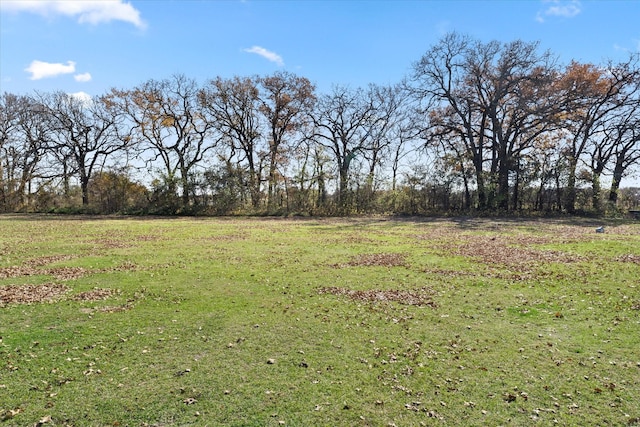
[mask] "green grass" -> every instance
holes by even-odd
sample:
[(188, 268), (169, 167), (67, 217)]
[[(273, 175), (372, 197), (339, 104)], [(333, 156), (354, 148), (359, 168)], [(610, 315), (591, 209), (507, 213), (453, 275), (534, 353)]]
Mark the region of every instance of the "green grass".
[[(596, 234), (591, 222), (550, 220), (451, 220), (399, 221), (379, 219), (111, 219), (87, 217), (5, 216), (0, 217), (0, 292), (10, 285), (63, 284), (70, 289), (55, 301), (25, 304), (0, 302), (0, 426), (56, 425), (61, 426), (259, 426), (570, 425), (640, 425), (640, 223), (609, 223), (606, 234)], [(412, 305), (390, 299), (395, 291), (427, 292), (435, 305)], [(76, 298), (97, 288), (114, 291), (107, 299)], [(356, 291), (372, 290), (388, 298), (349, 298)], [(325, 288), (344, 289), (343, 293), (320, 292)]]

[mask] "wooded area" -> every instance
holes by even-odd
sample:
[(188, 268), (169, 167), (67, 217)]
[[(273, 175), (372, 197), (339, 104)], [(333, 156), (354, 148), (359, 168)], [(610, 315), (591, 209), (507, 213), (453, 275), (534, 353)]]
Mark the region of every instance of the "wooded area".
[(88, 100), (60, 92), (19, 95), (3, 92), (0, 102), (0, 212), (68, 212), (142, 214), (265, 214), (336, 215), (386, 213), (418, 214), (478, 211), (504, 213), (515, 212), (616, 214), (640, 205), (640, 188), (621, 188), (624, 178), (637, 171), (640, 160), (640, 55), (634, 52), (624, 62), (558, 64), (552, 52), (541, 52), (537, 42), (482, 42), (457, 33), (449, 33), (415, 62), (405, 80), (389, 86), (373, 85), (361, 88), (336, 85), (327, 93), (318, 93), (310, 80), (283, 70), (268, 76), (214, 78), (202, 84), (180, 73), (162, 80), (148, 80), (133, 88), (117, 88)]

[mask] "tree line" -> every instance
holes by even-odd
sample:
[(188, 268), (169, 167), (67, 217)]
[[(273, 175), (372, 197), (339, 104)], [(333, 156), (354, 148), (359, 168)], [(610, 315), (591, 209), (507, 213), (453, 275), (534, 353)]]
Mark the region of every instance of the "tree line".
[(499, 212), (615, 212), (640, 204), (640, 189), (620, 189), (624, 178), (637, 171), (640, 160), (640, 70), (637, 52), (621, 62), (559, 64), (550, 51), (541, 52), (538, 43), (481, 41), (456, 33), (447, 34), (412, 65), (408, 76), (396, 85), (336, 86), (321, 94), (308, 79), (283, 70), (267, 76), (214, 78), (202, 83), (179, 73), (163, 80), (149, 80), (133, 88), (113, 88), (105, 94), (86, 99), (60, 92), (19, 95), (4, 92), (0, 99), (0, 212), (30, 211), (161, 214), (284, 214), (327, 215), (360, 213)]

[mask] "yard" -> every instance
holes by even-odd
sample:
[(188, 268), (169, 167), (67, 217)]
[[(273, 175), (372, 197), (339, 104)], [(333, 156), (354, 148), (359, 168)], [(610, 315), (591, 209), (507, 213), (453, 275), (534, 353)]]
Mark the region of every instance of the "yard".
[[(631, 221), (596, 222), (582, 219), (409, 219), (371, 218), (343, 219), (187, 218), (172, 219), (6, 215), (0, 217), (0, 426), (283, 426), (550, 425), (640, 425), (640, 223)], [(594, 232), (603, 223), (606, 233)]]

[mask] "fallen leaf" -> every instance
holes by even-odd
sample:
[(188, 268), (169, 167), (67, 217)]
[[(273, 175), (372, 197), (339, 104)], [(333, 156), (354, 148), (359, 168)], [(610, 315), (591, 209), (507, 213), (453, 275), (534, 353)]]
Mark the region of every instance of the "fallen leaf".
[(510, 402), (512, 402), (516, 400), (516, 395), (510, 393), (506, 393), (504, 397), (505, 401)]
[(48, 415), (40, 419), (36, 425), (36, 426), (40, 426), (44, 424), (52, 422), (52, 420), (51, 416)]

